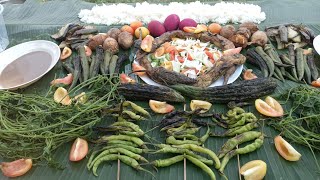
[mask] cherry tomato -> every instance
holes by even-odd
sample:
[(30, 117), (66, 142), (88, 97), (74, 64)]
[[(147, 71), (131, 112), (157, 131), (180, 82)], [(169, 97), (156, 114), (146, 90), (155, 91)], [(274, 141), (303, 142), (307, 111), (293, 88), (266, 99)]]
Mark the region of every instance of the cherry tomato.
[(156, 56), (154, 57), (159, 57), (163, 55), (165, 53), (165, 49), (162, 45), (162, 47), (160, 47), (156, 50), (154, 54)]
[(318, 80), (312, 81), (311, 85), (315, 87), (318, 87), (319, 89), (320, 85), (320, 78), (316, 79)]
[(87, 155), (88, 151), (88, 145), (87, 141), (81, 138), (77, 138), (74, 142), (71, 149), (69, 157), (70, 162), (71, 161), (79, 161), (81, 160)]
[(247, 69), (244, 73), (243, 78), (246, 80), (252, 80), (257, 78), (257, 77), (252, 71), (252, 69)]
[(189, 52), (188, 54), (187, 52), (187, 59), (191, 61), (194, 59)]
[(146, 74), (146, 72), (135, 72), (138, 71), (145, 71), (146, 69), (138, 64), (137, 63), (133, 63), (132, 65), (132, 69), (136, 75), (141, 76), (145, 76)]
[(214, 59), (213, 55), (210, 51), (206, 50), (205, 53), (208, 57), (210, 59)]
[(182, 56), (178, 56), (177, 58), (180, 63), (183, 63), (185, 61), (183, 57)]
[(171, 51), (170, 52), (170, 59), (171, 61), (175, 60), (175, 51), (173, 50)]
[(21, 159), (11, 162), (4, 162), (0, 163), (0, 168), (4, 176), (9, 177), (16, 177), (21, 176), (28, 172), (31, 169), (32, 165), (32, 159)]
[(135, 83), (136, 81), (127, 75), (123, 73), (121, 74), (120, 75), (120, 81), (122, 84), (129, 83)]

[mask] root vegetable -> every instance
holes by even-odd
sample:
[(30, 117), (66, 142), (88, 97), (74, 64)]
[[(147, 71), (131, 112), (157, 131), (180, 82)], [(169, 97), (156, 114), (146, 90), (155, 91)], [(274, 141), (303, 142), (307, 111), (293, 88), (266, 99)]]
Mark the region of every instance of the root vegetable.
[(196, 27), (197, 25), (196, 21), (192, 20), (194, 19), (187, 18), (185, 19), (183, 19), (179, 24), (179, 29), (182, 30), (183, 30), (184, 27)]
[(234, 34), (236, 35), (231, 36), (230, 40), (233, 42), (236, 47), (241, 47), (245, 48), (248, 44), (248, 40), (244, 35), (238, 34)]
[(121, 32), (118, 37), (118, 42), (121, 48), (122, 47), (124, 49), (129, 49), (133, 44), (133, 37), (130, 33), (126, 32)]
[(117, 54), (119, 51), (119, 46), (117, 41), (113, 38), (106, 38), (106, 39), (103, 44), (103, 49), (107, 51), (109, 51), (113, 54)]
[(121, 32), (121, 30), (117, 28), (112, 28), (107, 32), (107, 36), (113, 38), (114, 39), (118, 39), (118, 37)]
[(220, 35), (228, 39), (232, 37), (235, 33), (236, 31), (234, 26), (230, 25), (225, 25), (227, 26), (224, 26), (221, 28)]
[(250, 38), (252, 33), (251, 32), (248, 28), (242, 27), (238, 29), (236, 33), (237, 34), (238, 34), (245, 36), (248, 40)]
[(246, 22), (241, 24), (240, 24), (239, 28), (246, 28), (250, 30), (251, 34), (252, 34), (259, 30), (258, 26), (254, 23), (252, 22)]
[(106, 34), (102, 33), (100, 34), (98, 34), (92, 37), (87, 44), (87, 45), (91, 50), (95, 50), (97, 46), (102, 45), (103, 45), (103, 43), (108, 36)]
[(268, 40), (266, 33), (263, 31), (257, 31), (251, 36), (251, 40), (250, 44), (253, 44), (258, 45), (263, 47), (267, 42)]

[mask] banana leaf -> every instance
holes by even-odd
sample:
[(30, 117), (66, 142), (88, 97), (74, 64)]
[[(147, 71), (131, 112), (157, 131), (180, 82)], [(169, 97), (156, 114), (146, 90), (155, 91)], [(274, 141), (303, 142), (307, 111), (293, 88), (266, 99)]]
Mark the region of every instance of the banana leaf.
[[(51, 1), (44, 3), (28, 0), (25, 4), (18, 7), (13, 5), (8, 5), (4, 15), (7, 25), (7, 29), (10, 41), (10, 46), (23, 42), (37, 39), (52, 40), (49, 35), (54, 33), (64, 24), (70, 22), (78, 22), (77, 14), (81, 8), (85, 8), (92, 7), (94, 4), (76, 1)], [(274, 145), (273, 137), (281, 133), (263, 123), (262, 130), (267, 136), (262, 147), (256, 151), (239, 157), (239, 162), (240, 166), (252, 160), (260, 159), (267, 163), (267, 174), (265, 179), (320, 179), (320, 175), (313, 156), (309, 148), (300, 145), (292, 144), (302, 155), (301, 159), (296, 162), (290, 162), (283, 159), (277, 152)], [(45, 163), (39, 163), (35, 166), (25, 175), (15, 179), (22, 180), (44, 179), (47, 180), (68, 179), (72, 180), (103, 179), (116, 179), (117, 175), (117, 162), (105, 163), (98, 169), (99, 176), (95, 177), (92, 173), (86, 169), (86, 163), (88, 158), (76, 163), (70, 162), (68, 159), (72, 142), (64, 145), (55, 152), (54, 158), (66, 168), (61, 170), (49, 167)], [(267, 20), (260, 25), (262, 28), (266, 26), (289, 22), (304, 23), (308, 25), (318, 34), (320, 33), (320, 25), (317, 18), (320, 17), (320, 2), (316, 0), (307, 1), (285, 0), (280, 2), (275, 0), (268, 1), (253, 1), (252, 3), (259, 4), (267, 15)], [(19, 90), (22, 93), (32, 93), (45, 94), (49, 88), (49, 82), (56, 76), (61, 76), (66, 74), (59, 62), (54, 68), (39, 81), (25, 89)], [(159, 172), (154, 172), (157, 179), (183, 179), (184, 175), (183, 161), (168, 167), (159, 169)], [(152, 179), (151, 175), (136, 170), (121, 163), (120, 175), (120, 179), (130, 179), (134, 180), (143, 179)], [(191, 163), (187, 161), (186, 172), (187, 179), (209, 179), (206, 173)], [(236, 157), (233, 157), (225, 169), (225, 173), (230, 180), (234, 180), (239, 179), (238, 170), (238, 162)], [(204, 145), (216, 153), (228, 138), (210, 137)], [(283, 82), (278, 81), (278, 87), (273, 95), (274, 96), (300, 84), (287, 80)], [(150, 120), (141, 122), (140, 125), (143, 130), (147, 130), (156, 125), (162, 117), (156, 115)], [(148, 135), (164, 143), (165, 135), (158, 130), (154, 130)], [(213, 104), (214, 111), (221, 112), (227, 112), (227, 106), (220, 104)], [(156, 159), (170, 157), (169, 155), (147, 155), (146, 158), (151, 161)], [(252, 104), (246, 110), (253, 112), (259, 116)], [(122, 71), (127, 73), (131, 71), (128, 63)], [(22, 13), (29, 13), (29, 16), (20, 21), (18, 19), (22, 17)], [(223, 179), (213, 167), (212, 168), (216, 175), (217, 179)], [(142, 106), (148, 108), (147, 102), (137, 102)], [(183, 104), (176, 104), (176, 109), (183, 109)], [(105, 30), (111, 27), (99, 26), (99, 30)], [(320, 159), (320, 152), (316, 151), (314, 155)], [(214, 132), (221, 132), (223, 130), (215, 127)], [(8, 179), (1, 174), (0, 174), (0, 179)], [(205, 133), (205, 128), (201, 128), (201, 134)], [(256, 71), (260, 71), (247, 64), (245, 64)], [(0, 157), (0, 161), (5, 161), (7, 160)], [(74, 10), (70, 14), (70, 7)], [(48, 10), (53, 11), (48, 14)]]

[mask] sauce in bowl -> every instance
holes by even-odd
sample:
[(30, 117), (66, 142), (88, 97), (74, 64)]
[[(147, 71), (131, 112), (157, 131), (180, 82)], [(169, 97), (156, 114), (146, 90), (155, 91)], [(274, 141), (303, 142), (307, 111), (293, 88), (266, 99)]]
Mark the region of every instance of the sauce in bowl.
[(13, 87), (30, 82), (40, 76), (47, 71), (50, 66), (52, 61), (52, 57), (51, 56), (48, 52), (42, 51), (36, 51), (29, 53), (22, 56), (18, 58), (6, 66), (3, 70), (0, 75), (0, 87), (5, 88), (9, 88)]

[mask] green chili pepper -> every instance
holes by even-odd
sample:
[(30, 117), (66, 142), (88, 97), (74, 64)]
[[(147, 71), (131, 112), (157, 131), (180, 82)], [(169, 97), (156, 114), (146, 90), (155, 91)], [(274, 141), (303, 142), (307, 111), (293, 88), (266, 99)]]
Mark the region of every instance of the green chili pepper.
[(190, 144), (201, 145), (201, 142), (197, 141), (189, 140), (176, 140), (173, 136), (169, 136), (166, 140), (167, 145), (168, 144), (179, 145), (186, 144)]
[(120, 140), (129, 141), (130, 141), (138, 145), (138, 146), (145, 147), (145, 146), (144, 142), (140, 139), (141, 138), (135, 137), (124, 135), (113, 135), (109, 136), (103, 136), (99, 139), (102, 141)]
[(151, 154), (165, 153), (169, 153), (182, 154), (186, 154), (191, 156), (195, 158), (200, 160), (202, 162), (208, 165), (213, 165), (213, 161), (211, 160), (209, 160), (199, 155), (198, 155), (187, 149), (180, 148), (169, 146), (171, 145), (167, 145), (163, 147), (161, 147), (163, 148)]
[(130, 101), (124, 101), (122, 105), (125, 106), (125, 107), (130, 105), (134, 111), (138, 112), (139, 113), (148, 117), (150, 117), (150, 116), (149, 112), (145, 110), (145, 109), (138, 105)]
[(224, 144), (219, 152), (219, 153), (218, 157), (221, 158), (226, 154), (233, 149), (238, 145), (255, 139), (262, 135), (262, 133), (261, 132), (253, 131), (249, 131), (238, 135), (230, 139)]
[(173, 136), (177, 139), (185, 139), (183, 138), (191, 140), (197, 141), (200, 139), (196, 136), (191, 134), (187, 134), (179, 135), (174, 134), (171, 136)]
[(188, 128), (181, 131), (175, 132), (171, 135), (180, 135), (187, 134), (191, 135), (197, 133), (200, 129), (202, 127), (197, 127), (199, 128)]
[(210, 128), (208, 127), (206, 134), (202, 136), (199, 140), (202, 144), (204, 144), (206, 140), (210, 137)]
[(108, 145), (113, 145), (120, 144), (128, 146), (135, 147), (135, 148), (140, 146), (132, 142), (124, 140), (110, 140), (106, 143), (108, 143)]
[(92, 170), (94, 175), (97, 176), (98, 176), (97, 171), (98, 167), (102, 162), (109, 161), (113, 161), (118, 159), (122, 162), (134, 168), (135, 169), (144, 171), (149, 173), (153, 175), (152, 173), (146, 170), (140, 166), (138, 162), (134, 159), (127, 156), (115, 154), (109, 154), (102, 157), (95, 162), (93, 166), (93, 170)]
[(156, 167), (166, 167), (181, 161), (185, 158), (184, 157), (183, 155), (179, 155), (171, 158), (163, 159), (156, 160), (151, 163), (153, 165)]
[(184, 155), (184, 157), (185, 157), (191, 162), (195, 165), (202, 169), (205, 172), (210, 176), (211, 180), (215, 180), (216, 178), (214, 173), (207, 165), (195, 158), (188, 155)]
[(203, 153), (208, 155), (214, 160), (215, 164), (215, 168), (218, 169), (220, 168), (220, 161), (216, 154), (212, 151), (209, 149), (193, 144), (184, 144), (182, 145), (173, 145), (173, 147), (188, 149), (196, 152)]
[(138, 115), (135, 113), (131, 111), (125, 110), (124, 111), (123, 109), (122, 114), (124, 114), (128, 115), (131, 119), (136, 120), (145, 120), (147, 119), (142, 116)]
[(263, 137), (263, 135), (258, 138), (252, 143), (242, 148), (236, 149), (229, 152), (225, 155), (222, 161), (221, 166), (219, 170), (222, 174), (224, 170), (224, 169), (229, 161), (232, 157), (238, 154), (244, 154), (252, 152), (260, 148), (263, 144), (264, 135)]
[(258, 120), (254, 114), (252, 113), (245, 113), (240, 115), (238, 115), (242, 118), (236, 122), (236, 123), (228, 125), (228, 128), (233, 128), (244, 125), (247, 122), (256, 122)]
[(129, 127), (135, 131), (136, 132), (140, 133), (144, 133), (144, 131), (140, 129), (141, 128), (137, 125), (131, 122), (125, 121), (118, 121), (112, 124), (112, 125), (116, 126)]
[(258, 127), (258, 124), (256, 122), (252, 122), (245, 125), (241, 126), (240, 126), (230, 129), (226, 131), (222, 134), (217, 135), (217, 134), (212, 133), (209, 135), (214, 136), (235, 136), (235, 135), (243, 133), (251, 130)]

